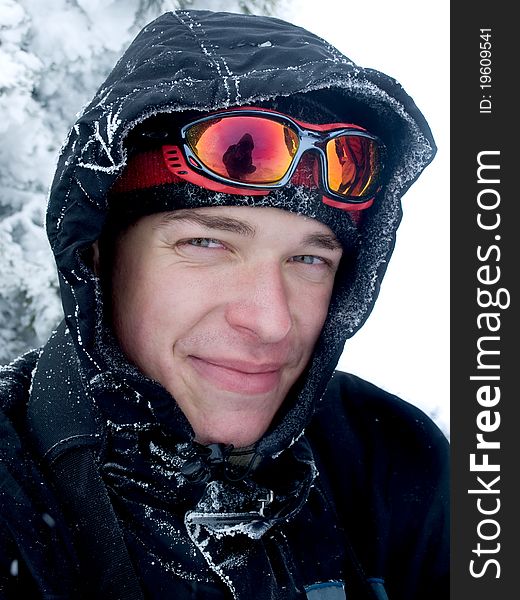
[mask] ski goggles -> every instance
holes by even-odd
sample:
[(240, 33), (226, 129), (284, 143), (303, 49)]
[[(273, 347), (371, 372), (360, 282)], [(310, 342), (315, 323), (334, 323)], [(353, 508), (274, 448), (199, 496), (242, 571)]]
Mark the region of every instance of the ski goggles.
[(214, 113), (186, 124), (179, 129), (179, 145), (164, 145), (162, 149), (166, 165), (171, 172), (182, 179), (210, 190), (243, 195), (265, 195), (288, 184), (296, 173), (300, 163), (310, 162), (301, 159), (310, 151), (320, 159), (312, 162), (314, 184), (323, 194), (323, 203), (345, 210), (358, 210), (370, 206), (381, 187), (384, 147), (379, 139), (357, 125), (338, 123), (316, 125), (299, 121), (281, 113), (261, 108), (237, 108)]

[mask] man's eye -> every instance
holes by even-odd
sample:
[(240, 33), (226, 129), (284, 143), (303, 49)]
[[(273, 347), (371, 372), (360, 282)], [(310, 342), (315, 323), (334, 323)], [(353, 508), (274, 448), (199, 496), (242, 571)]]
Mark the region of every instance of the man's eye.
[(221, 242), (217, 240), (209, 238), (192, 238), (185, 242), (187, 245), (204, 248), (222, 248), (223, 246)]
[(325, 259), (317, 256), (309, 255), (297, 255), (292, 257), (293, 261), (298, 263), (312, 265), (324, 265), (328, 264)]

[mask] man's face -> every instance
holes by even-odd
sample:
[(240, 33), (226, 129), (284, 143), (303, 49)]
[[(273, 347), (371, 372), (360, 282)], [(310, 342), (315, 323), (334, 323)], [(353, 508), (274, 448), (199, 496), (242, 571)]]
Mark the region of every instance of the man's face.
[(112, 281), (113, 327), (125, 354), (144, 373), (162, 384), (173, 396), (193, 427), (198, 441), (205, 443), (219, 442), (244, 447), (256, 441), (266, 430), (288, 392), (307, 364), (326, 317), (336, 272), (342, 253), (340, 244), (327, 226), (315, 220), (274, 208), (214, 207), (160, 213), (144, 217), (122, 234), (116, 244)]

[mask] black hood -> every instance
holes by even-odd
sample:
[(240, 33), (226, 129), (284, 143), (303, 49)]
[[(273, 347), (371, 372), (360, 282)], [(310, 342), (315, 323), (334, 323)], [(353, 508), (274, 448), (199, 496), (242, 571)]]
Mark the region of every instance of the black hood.
[[(102, 295), (99, 282), (84, 259), (86, 250), (101, 236), (107, 213), (107, 192), (126, 164), (125, 141), (130, 131), (145, 120), (161, 113), (190, 110), (207, 111), (239, 105), (252, 105), (307, 93), (317, 102), (324, 103), (345, 122), (357, 123), (382, 139), (389, 151), (385, 185), (373, 206), (365, 211), (359, 228), (360, 244), (355, 270), (339, 270), (328, 317), (308, 368), (284, 404), (282, 413), (258, 445), (258, 451), (265, 456), (280, 452), (302, 433), (334, 370), (345, 343), (366, 320), (378, 295), (379, 287), (395, 243), (395, 234), (401, 218), (401, 197), (435, 155), (435, 146), (429, 127), (412, 100), (395, 80), (375, 70), (361, 68), (325, 41), (303, 29), (275, 18), (207, 11), (181, 11), (164, 14), (147, 26), (135, 39), (72, 128), (61, 153), (49, 197), (47, 231), (58, 269), (65, 319), (82, 366), (87, 384), (107, 369), (98, 349), (102, 328)], [(247, 204), (269, 206), (271, 194), (258, 200), (248, 196)], [(236, 204), (237, 196), (220, 195), (219, 204)]]

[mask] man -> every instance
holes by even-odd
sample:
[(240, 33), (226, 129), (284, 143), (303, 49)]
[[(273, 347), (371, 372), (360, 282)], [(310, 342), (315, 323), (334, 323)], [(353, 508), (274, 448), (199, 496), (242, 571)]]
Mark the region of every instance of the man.
[(334, 372), (345, 342), (364, 322), (375, 301), (400, 221), (400, 198), (434, 156), (435, 148), (429, 127), (409, 96), (388, 76), (358, 67), (317, 36), (277, 19), (203, 11), (181, 11), (164, 15), (141, 32), (77, 121), (62, 152), (50, 194), (47, 229), (58, 267), (65, 318), (44, 348), (21, 357), (2, 372), (2, 519), (0, 523), (0, 580), (4, 597), (100, 598), (373, 599), (407, 600), (447, 598), (448, 536), (447, 441), (424, 413), (353, 375)]

